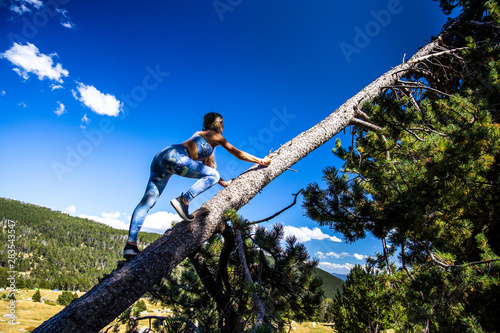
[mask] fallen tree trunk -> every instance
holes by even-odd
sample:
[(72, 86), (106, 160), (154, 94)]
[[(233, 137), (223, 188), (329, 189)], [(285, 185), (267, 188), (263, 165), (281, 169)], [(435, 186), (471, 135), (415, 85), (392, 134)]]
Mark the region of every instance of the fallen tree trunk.
[(182, 261), (195, 251), (216, 232), (222, 232), (224, 225), (224, 212), (231, 208), (238, 210), (246, 204), (270, 182), (311, 152), (322, 145), (347, 126), (355, 123), (356, 116), (362, 117), (358, 110), (363, 102), (372, 100), (382, 92), (384, 88), (393, 84), (421, 61), (432, 54), (439, 42), (439, 37), (417, 52), (411, 59), (387, 72), (350, 99), (317, 125), (295, 137), (270, 155), (272, 162), (268, 168), (254, 166), (235, 179), (232, 184), (218, 193), (195, 213), (195, 220), (190, 223), (184, 221), (178, 224), (145, 249), (134, 259), (114, 271), (97, 285), (33, 331), (34, 333), (45, 332), (98, 332), (117, 317), (155, 285)]

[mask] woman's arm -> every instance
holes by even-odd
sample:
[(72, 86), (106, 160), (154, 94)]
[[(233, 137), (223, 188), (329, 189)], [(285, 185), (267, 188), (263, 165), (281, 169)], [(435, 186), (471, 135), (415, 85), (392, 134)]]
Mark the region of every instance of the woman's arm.
[(235, 147), (229, 143), (226, 139), (221, 136), (222, 138), (220, 145), (223, 147), (230, 153), (237, 158), (241, 160), (253, 163), (258, 163), (265, 166), (269, 166), (271, 162), (271, 159), (267, 156), (262, 159), (256, 157), (250, 154), (240, 150)]
[(231, 144), (221, 135), (212, 131), (212, 133), (208, 134), (207, 137), (208, 141), (210, 141), (219, 145), (220, 145), (230, 153), (237, 158), (244, 161), (252, 163), (258, 163), (265, 166), (269, 166), (272, 160), (267, 156), (262, 159), (256, 157), (250, 154), (240, 150), (235, 147)]

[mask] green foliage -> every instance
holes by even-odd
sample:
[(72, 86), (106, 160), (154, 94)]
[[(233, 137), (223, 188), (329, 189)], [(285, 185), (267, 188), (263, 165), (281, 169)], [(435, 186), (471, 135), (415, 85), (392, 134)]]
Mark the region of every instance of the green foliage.
[(383, 285), (388, 281), (381, 273), (377, 273), (370, 267), (366, 268), (356, 265), (349, 274), (341, 292), (339, 292), (333, 301), (331, 310), (336, 329), (340, 332), (376, 332), (386, 330), (392, 327), (393, 320), (391, 320), (394, 315), (396, 308), (389, 302), (386, 294), (389, 290)]
[(147, 307), (145, 301), (141, 299), (135, 303), (134, 311), (138, 314), (142, 312), (147, 311)]
[(41, 300), (41, 294), (39, 289), (37, 290), (36, 291), (32, 297), (32, 301), (35, 302), (40, 302)]
[(463, 320), (462, 321), (462, 322), (466, 328), (466, 332), (471, 333), (486, 333), (482, 328), (478, 321), (476, 317), (472, 316), (461, 319)]
[[(147, 310), (146, 302), (142, 299), (140, 299), (132, 305), (119, 316), (114, 324), (109, 328), (114, 332), (121, 332), (121, 325), (125, 323), (125, 331), (128, 333), (136, 333), (139, 323), (137, 319), (140, 317), (140, 313)], [(155, 320), (152, 325), (156, 332), (170, 332), (172, 331), (164, 330), (165, 326), (171, 327), (159, 320)], [(175, 330), (171, 332), (177, 332), (181, 330)], [(166, 318), (164, 319), (168, 322), (171, 322)]]
[[(252, 229), (246, 220), (233, 210), (226, 213), (226, 219), (230, 220), (232, 225), (227, 224), (223, 235), (215, 235), (193, 255), (168, 276), (158, 290), (152, 293), (154, 298), (173, 309), (175, 317), (191, 322), (198, 322), (198, 328), (203, 332), (224, 331), (244, 331), (250, 329), (262, 332), (282, 331), (291, 320), (301, 321), (313, 318), (321, 303), (323, 292), (321, 288), (321, 280), (315, 277), (316, 261), (310, 259), (304, 246), (291, 237), (284, 239), (283, 226), (276, 223), (271, 230), (260, 227)], [(263, 325), (256, 325), (255, 298), (259, 299), (264, 305), (266, 312)], [(238, 249), (243, 248), (251, 280), (245, 275)], [(243, 233), (243, 244), (238, 244), (235, 232)]]
[[(116, 266), (117, 261), (121, 260), (122, 250), (127, 238), (127, 232), (122, 230), (116, 230), (106, 225), (89, 220), (76, 217), (31, 204), (26, 204), (13, 200), (0, 198), (0, 263), (0, 286), (8, 286), (7, 271), (14, 270), (18, 272), (16, 282), (18, 287), (39, 288), (67, 290), (87, 290), (98, 282), (98, 278), (111, 272)], [(10, 269), (9, 255), (7, 245), (8, 235), (8, 221), (14, 221), (15, 241), (15, 269)], [(141, 242), (139, 246), (143, 247), (157, 239), (160, 235), (141, 233), (140, 238)]]
[[(333, 303), (336, 324), (350, 331), (374, 330), (381, 327), (404, 332), (421, 330), (459, 332), (493, 331), (500, 327), (500, 319), (495, 312), (500, 308), (500, 164), (500, 57), (498, 27), (499, 10), (497, 1), (440, 1), (449, 11), (458, 5), (466, 5), (462, 16), (454, 23), (452, 31), (444, 35), (442, 45), (453, 51), (425, 61), (393, 87), (387, 90), (371, 103), (364, 103), (362, 110), (381, 130), (375, 132), (359, 127), (353, 129), (353, 146), (345, 147), (338, 140), (332, 152), (346, 162), (341, 170), (331, 166), (324, 170), (324, 188), (317, 183), (310, 184), (304, 193), (304, 205), (307, 215), (322, 225), (329, 225), (351, 243), (370, 234), (383, 241), (384, 251), (371, 262), (381, 271), (353, 270), (342, 294)], [(392, 305), (390, 309), (384, 308), (381, 299)], [(398, 263), (399, 271), (390, 261)]]
[(65, 306), (69, 305), (73, 300), (78, 298), (78, 296), (76, 293), (72, 293), (68, 291), (64, 291), (58, 296), (57, 300), (57, 304)]
[(449, 15), (458, 8), (461, 8), (461, 12), (459, 16), (462, 20), (480, 20), (483, 16), (483, 14), (487, 9), (494, 18), (496, 16), (492, 12), (492, 8), (498, 8), (498, 0), (491, 0), (487, 1), (481, 0), (477, 0), (473, 1), (469, 0), (433, 0), (439, 2), (442, 9), (445, 14)]

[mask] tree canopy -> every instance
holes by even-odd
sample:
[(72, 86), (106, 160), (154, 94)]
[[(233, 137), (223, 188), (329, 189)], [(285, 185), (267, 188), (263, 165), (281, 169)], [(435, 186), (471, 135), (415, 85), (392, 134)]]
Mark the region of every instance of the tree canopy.
[[(362, 121), (353, 123), (352, 142), (347, 147), (338, 140), (333, 153), (345, 161), (342, 168), (329, 167), (324, 170), (325, 188), (316, 183), (309, 185), (305, 193), (305, 208), (308, 215), (322, 225), (328, 225), (345, 236), (346, 241), (354, 242), (370, 233), (382, 241), (384, 251), (371, 263), (388, 272), (387, 278), (380, 278), (386, 289), (398, 285), (399, 295), (391, 298), (404, 308), (405, 315), (398, 319), (402, 327), (457, 331), (478, 326), (490, 331), (500, 326), (494, 309), (499, 309), (500, 245), (499, 203), (500, 193), (500, 127), (499, 120), (500, 90), (499, 11), (497, 1), (440, 1), (446, 13), (458, 6), (463, 6), (462, 15), (447, 24), (450, 32), (442, 37), (438, 52), (428, 58), (393, 85), (387, 87), (376, 99), (361, 106)], [(410, 316), (417, 310), (420, 316)]]
[(152, 298), (173, 309), (175, 317), (182, 318), (182, 322), (198, 322), (197, 329), (209, 332), (240, 332), (258, 329), (262, 331), (282, 331), (291, 324), (291, 320), (301, 321), (313, 318), (321, 303), (323, 292), (321, 288), (322, 281), (315, 276), (316, 260), (311, 260), (303, 244), (297, 242), (294, 236), (285, 238), (282, 224), (275, 224), (270, 230), (254, 225), (239, 215), (232, 209), (225, 214), (228, 222), (222, 235), (215, 235), (187, 260), (165, 278), (162, 284), (151, 292)]

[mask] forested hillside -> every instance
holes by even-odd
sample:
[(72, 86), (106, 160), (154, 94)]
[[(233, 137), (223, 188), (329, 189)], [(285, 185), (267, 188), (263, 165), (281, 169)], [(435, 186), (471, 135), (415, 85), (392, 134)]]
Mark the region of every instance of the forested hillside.
[[(17, 287), (75, 290), (85, 291), (97, 283), (99, 278), (115, 269), (118, 262), (121, 258), (122, 250), (127, 237), (127, 230), (117, 230), (105, 225), (91, 220), (75, 217), (43, 207), (31, 204), (26, 204), (18, 201), (0, 198), (0, 225), (2, 229), (0, 237), (0, 286), (9, 285), (7, 280), (9, 268), (8, 238), (10, 230), (14, 230), (15, 240), (15, 251), (16, 261), (14, 270), (18, 272), (19, 277), (16, 282)], [(323, 280), (323, 288), (326, 297), (333, 298), (338, 290), (342, 289), (343, 281), (322, 270), (315, 268), (315, 275)], [(139, 239), (139, 248), (143, 248), (157, 239), (161, 235), (142, 232)], [(14, 225), (7, 221), (15, 221)]]
[[(0, 225), (2, 229), (0, 237), (0, 285), (5, 286), (7, 282), (8, 263), (8, 236), (15, 234), (15, 270), (19, 273), (15, 284), (19, 288), (26, 287), (31, 288), (36, 287), (53, 289), (76, 290), (87, 290), (98, 282), (98, 278), (116, 268), (117, 261), (122, 260), (121, 254), (128, 232), (124, 230), (117, 230), (97, 222), (72, 216), (35, 205), (22, 203), (14, 200), (0, 198)], [(158, 234), (141, 233), (138, 246), (142, 248), (158, 238)], [(14, 220), (15, 224), (7, 222)]]

